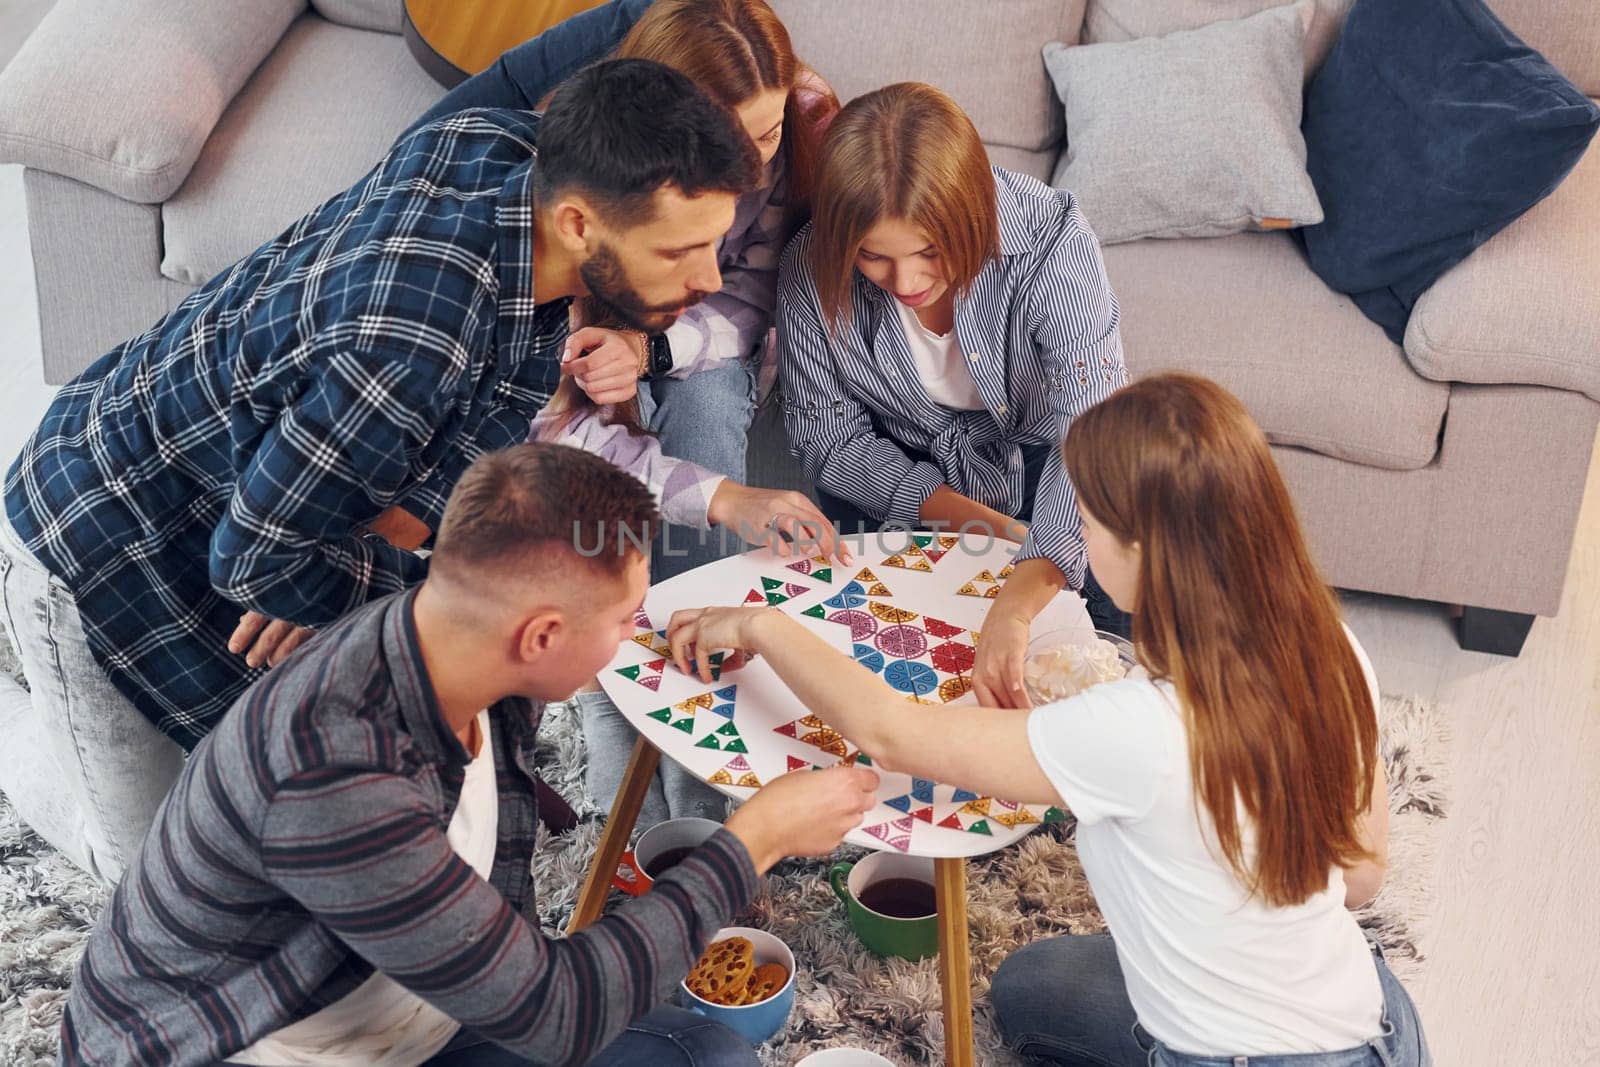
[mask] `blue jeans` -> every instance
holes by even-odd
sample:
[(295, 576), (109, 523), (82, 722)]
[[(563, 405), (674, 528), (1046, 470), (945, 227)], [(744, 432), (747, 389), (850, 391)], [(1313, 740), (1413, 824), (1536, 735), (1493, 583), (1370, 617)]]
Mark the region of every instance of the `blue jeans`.
[[(756, 357), (724, 360), (682, 379), (661, 378), (642, 385), (639, 393), (640, 417), (656, 435), (666, 456), (687, 460), (741, 483), (745, 482), (748, 438), (756, 407)], [(666, 524), (657, 540), (652, 561), (652, 581), (658, 582), (749, 548), (732, 531), (717, 527), (708, 531)]]
[(990, 995), (1000, 1030), (1008, 1045), (1022, 1054), (1054, 1063), (1105, 1067), (1430, 1067), (1432, 1061), (1415, 1008), (1408, 994), (1387, 967), (1377, 946), (1372, 948), (1384, 998), (1381, 1032), (1361, 1046), (1332, 1052), (1263, 1056), (1200, 1057), (1171, 1050), (1149, 1035), (1137, 1022), (1110, 934), (1065, 936), (1032, 943), (1007, 957), (993, 977)]
[[(672, 1006), (659, 1006), (630, 1025), (625, 1033), (589, 1060), (587, 1067), (634, 1067), (643, 1063), (655, 1067), (756, 1067), (759, 1061), (751, 1045), (733, 1030), (696, 1013)], [(535, 1063), (464, 1031), (442, 1051), (425, 1062), (424, 1067), (538, 1067)]]
[[(1126, 638), (1131, 638), (1131, 616), (1121, 611), (1104, 591), (1087, 567), (1082, 591), (1090, 617), (1096, 628)], [(884, 520), (870, 517), (857, 506), (818, 487), (817, 492), (820, 510), (845, 533), (874, 532), (884, 527)], [(1049, 445), (1022, 448), (1024, 463), (1024, 497), (1015, 517), (1030, 523), (1037, 489), (1044, 464), (1053, 450)], [(928, 456), (906, 450), (909, 457), (915, 461), (932, 462)]]
[(543, 97), (573, 73), (611, 53), (654, 0), (613, 0), (601, 6), (568, 18), (535, 37), (503, 53), (489, 68), (457, 85), (408, 128), (407, 134), (427, 123), (467, 108), (486, 107), (534, 110)]

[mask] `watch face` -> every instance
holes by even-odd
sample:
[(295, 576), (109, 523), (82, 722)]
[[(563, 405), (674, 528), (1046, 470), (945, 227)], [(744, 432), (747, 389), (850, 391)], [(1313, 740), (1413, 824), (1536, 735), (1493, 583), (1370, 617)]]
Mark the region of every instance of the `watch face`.
[(656, 334), (651, 336), (649, 341), (651, 369), (653, 373), (664, 373), (672, 368), (672, 357), (669, 342), (664, 334)]

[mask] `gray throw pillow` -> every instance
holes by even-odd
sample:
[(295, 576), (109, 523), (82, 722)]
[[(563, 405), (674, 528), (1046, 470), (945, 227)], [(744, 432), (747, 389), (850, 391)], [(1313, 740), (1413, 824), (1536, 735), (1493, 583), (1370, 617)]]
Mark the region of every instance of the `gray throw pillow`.
[(1306, 169), (1306, 147), (1300, 131), (1304, 36), (1313, 11), (1312, 0), (1302, 0), (1249, 17), (1155, 38), (1077, 47), (1045, 45), (1044, 60), (1066, 111), (1067, 146), (1052, 183), (1076, 195), (1085, 216), (1104, 244), (1154, 237), (1209, 237), (1256, 229), (1278, 229), (1318, 224), (1324, 216)]

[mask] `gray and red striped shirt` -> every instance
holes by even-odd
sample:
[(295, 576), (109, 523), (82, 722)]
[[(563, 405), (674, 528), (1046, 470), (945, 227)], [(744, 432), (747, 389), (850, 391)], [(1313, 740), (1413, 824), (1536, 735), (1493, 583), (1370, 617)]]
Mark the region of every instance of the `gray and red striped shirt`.
[(195, 751), (89, 941), (62, 1025), (63, 1063), (210, 1065), (353, 991), (376, 968), (480, 1035), (539, 1063), (582, 1064), (670, 994), (717, 930), (749, 902), (758, 881), (751, 859), (739, 840), (722, 830), (641, 897), (572, 938), (551, 939), (523, 917), (529, 899), (536, 813), (532, 752), (543, 706), (513, 697), (490, 709), (499, 809), (496, 860), (487, 883), (454, 854), (445, 836), (469, 757), (439, 712), (418, 644), (410, 591), (376, 602), (329, 629), (249, 689)]

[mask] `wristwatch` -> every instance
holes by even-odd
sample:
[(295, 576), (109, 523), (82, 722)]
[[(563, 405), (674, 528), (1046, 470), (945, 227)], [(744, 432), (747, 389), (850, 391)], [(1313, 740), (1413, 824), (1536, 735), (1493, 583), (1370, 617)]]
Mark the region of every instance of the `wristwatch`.
[(651, 378), (667, 374), (673, 368), (673, 358), (667, 335), (663, 332), (648, 335), (646, 339), (647, 361), (647, 370), (644, 377)]

